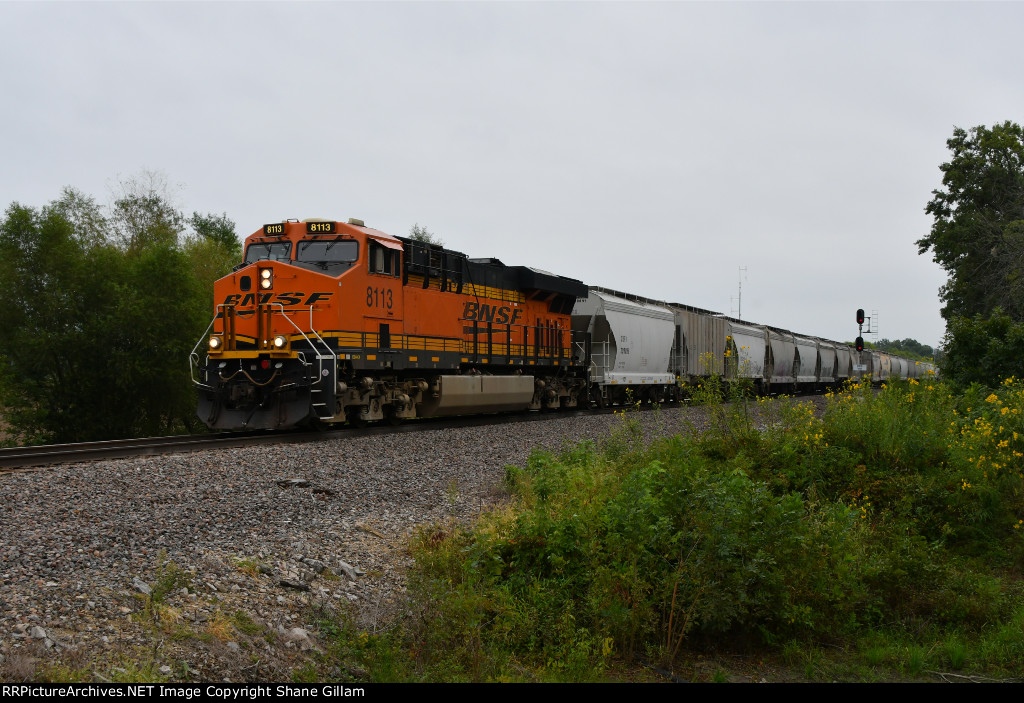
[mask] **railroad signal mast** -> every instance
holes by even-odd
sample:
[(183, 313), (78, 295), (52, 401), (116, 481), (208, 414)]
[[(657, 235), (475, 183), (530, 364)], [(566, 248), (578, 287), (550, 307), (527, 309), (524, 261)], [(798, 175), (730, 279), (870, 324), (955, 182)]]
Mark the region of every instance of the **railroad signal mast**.
[(856, 313), (856, 318), (858, 325), (858, 335), (856, 339), (856, 349), (858, 352), (862, 352), (864, 348), (864, 341), (862, 336), (863, 332), (863, 327), (865, 320), (869, 320), (869, 330), (870, 328), (870, 318), (865, 318), (865, 313), (863, 309), (858, 309)]
[(863, 327), (866, 319), (870, 330), (870, 317), (865, 317), (865, 313), (864, 309), (857, 309), (856, 314), (856, 320), (858, 324), (858, 335), (855, 341), (855, 347), (858, 354), (858, 364), (855, 365), (854, 370), (862, 373), (867, 371), (867, 365), (863, 363), (864, 340), (863, 337)]

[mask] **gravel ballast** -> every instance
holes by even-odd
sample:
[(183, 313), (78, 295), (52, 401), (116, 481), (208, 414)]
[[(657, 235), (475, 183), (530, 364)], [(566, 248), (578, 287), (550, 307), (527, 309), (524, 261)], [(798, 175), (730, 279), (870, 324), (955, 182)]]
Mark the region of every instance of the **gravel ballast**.
[[(502, 482), (506, 465), (524, 465), (533, 447), (556, 450), (585, 439), (600, 441), (623, 420), (613, 415), (558, 417), (544, 421), (360, 437), (343, 436), (312, 443), (274, 445), (72, 465), (0, 477), (0, 680), (28, 679), (43, 667), (58, 664), (102, 679), (126, 673), (117, 661), (144, 661), (149, 674), (168, 680), (286, 680), (306, 650), (323, 646), (314, 621), (316, 614), (347, 607), (360, 627), (373, 631), (389, 626), (402, 602), (409, 536), (420, 525), (470, 519), (504, 498)], [(637, 414), (647, 436), (699, 430), (705, 416), (700, 409), (678, 408)], [(175, 569), (181, 573), (172, 590), (157, 591), (160, 607), (154, 607), (153, 589), (165, 587)]]

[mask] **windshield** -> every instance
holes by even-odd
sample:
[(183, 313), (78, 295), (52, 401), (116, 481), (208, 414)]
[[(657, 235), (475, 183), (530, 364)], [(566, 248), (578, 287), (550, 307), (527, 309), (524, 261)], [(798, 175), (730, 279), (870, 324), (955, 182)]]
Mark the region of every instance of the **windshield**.
[(255, 243), (251, 244), (246, 248), (245, 263), (251, 263), (262, 260), (283, 261), (289, 261), (290, 257), (291, 246), (291, 242), (274, 242), (270, 243)]
[(331, 263), (351, 263), (358, 260), (358, 243), (353, 240), (335, 240), (329, 241), (317, 240), (299, 242), (297, 261)]

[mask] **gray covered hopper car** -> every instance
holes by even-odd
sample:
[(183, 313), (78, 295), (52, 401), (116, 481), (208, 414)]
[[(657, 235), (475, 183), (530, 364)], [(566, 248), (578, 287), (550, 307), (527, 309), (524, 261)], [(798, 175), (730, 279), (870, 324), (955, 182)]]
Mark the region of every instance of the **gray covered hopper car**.
[(858, 352), (849, 344), (796, 334), (784, 329), (755, 324), (686, 305), (657, 301), (605, 288), (590, 287), (586, 298), (578, 298), (572, 312), (573, 333), (590, 335), (590, 401), (597, 405), (617, 404), (639, 400), (674, 400), (680, 396), (680, 382), (693, 383), (712, 375), (750, 379), (759, 393), (791, 393), (825, 388), (865, 374), (877, 383), (893, 377), (917, 378), (935, 370), (934, 365), (873, 350)]
[(599, 406), (636, 400), (664, 401), (676, 399), (677, 390), (676, 377), (670, 368), (675, 330), (673, 312), (666, 307), (606, 290), (590, 289), (587, 298), (578, 298), (572, 313), (572, 331), (589, 333), (591, 341), (590, 401)]

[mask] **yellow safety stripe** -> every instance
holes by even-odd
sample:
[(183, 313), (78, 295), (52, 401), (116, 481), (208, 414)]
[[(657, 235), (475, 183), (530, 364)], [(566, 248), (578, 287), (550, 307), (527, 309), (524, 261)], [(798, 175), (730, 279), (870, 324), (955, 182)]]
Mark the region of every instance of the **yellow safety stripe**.
[[(445, 352), (456, 352), (471, 355), (474, 351), (474, 340), (395, 334), (391, 336), (391, 349)], [(515, 357), (571, 358), (571, 348), (565, 347), (553, 351), (550, 347), (531, 345), (498, 343), (493, 341), (489, 346), (484, 338), (478, 336), (475, 346), (476, 354), (488, 354), (492, 356)], [(350, 347), (372, 349), (378, 348), (380, 334), (372, 332), (333, 332), (320, 334), (324, 340), (336, 339), (338, 347)], [(236, 353), (227, 351), (213, 352), (221, 358), (248, 358), (258, 355), (259, 350), (247, 349)], [(254, 345), (256, 340), (252, 337), (237, 335), (238, 341)], [(286, 335), (291, 343), (303, 340), (302, 334)], [(280, 351), (273, 355), (295, 356), (288, 351)]]

